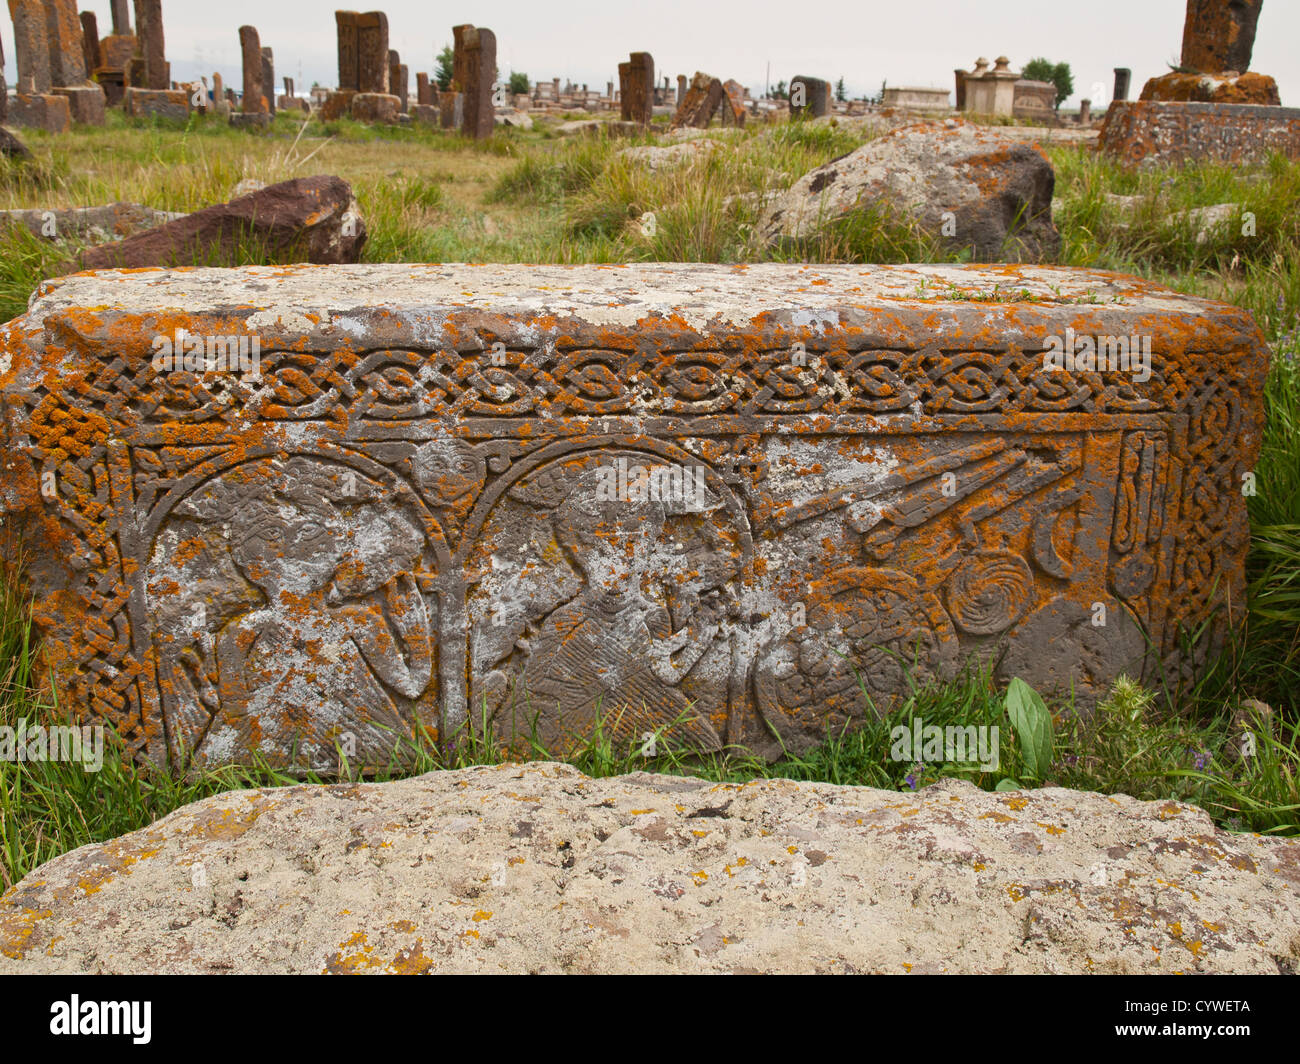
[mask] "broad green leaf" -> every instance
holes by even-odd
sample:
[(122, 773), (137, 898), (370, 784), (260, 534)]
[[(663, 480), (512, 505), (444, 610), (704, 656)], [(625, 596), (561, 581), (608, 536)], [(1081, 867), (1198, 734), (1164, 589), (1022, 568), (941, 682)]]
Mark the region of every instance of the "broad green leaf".
[(1051, 716), (1041, 696), (1019, 677), (1011, 679), (1006, 696), (1006, 709), (1020, 744), (1026, 773), (1038, 780), (1044, 780), (1049, 774), (1051, 769), (1053, 740)]

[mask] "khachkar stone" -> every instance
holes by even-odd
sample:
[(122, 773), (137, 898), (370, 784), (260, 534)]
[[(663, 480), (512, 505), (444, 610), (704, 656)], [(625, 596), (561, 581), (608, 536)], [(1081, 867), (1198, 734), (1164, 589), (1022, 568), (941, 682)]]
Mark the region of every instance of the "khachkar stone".
[(101, 125), (105, 122), (105, 93), (98, 85), (89, 80), (86, 62), (86, 50), (81, 21), (76, 10), (75, 0), (45, 0), (48, 50), (52, 94), (67, 97), (72, 120), (86, 124)]
[(230, 114), (229, 121), (231, 125), (246, 127), (260, 127), (269, 125), (271, 116), (268, 112), (263, 83), (264, 51), (261, 47), (259, 34), (255, 27), (246, 25), (239, 28), (242, 59), (242, 91), (241, 112)]
[(1244, 73), (1249, 70), (1263, 0), (1187, 0), (1180, 66), (1187, 72), (1212, 74), (1229, 71)]
[(1130, 166), (1158, 167), (1210, 160), (1226, 163), (1262, 163), (1273, 153), (1300, 159), (1300, 109), (1215, 103), (1147, 101), (1142, 100), (1111, 104), (1099, 136), (1099, 148)]
[(1184, 28), (1181, 65), (1179, 70), (1148, 80), (1139, 98), (1145, 101), (1281, 105), (1276, 79), (1249, 70), (1262, 0), (1188, 0)]
[[(356, 90), (346, 89), (351, 97), (345, 97), (348, 113), (356, 120), (366, 122), (396, 122), (400, 100), (389, 92), (389, 67), (388, 26), (386, 16), (381, 11), (363, 14), (341, 13), (353, 15), (349, 25), (355, 25), (355, 69), (347, 72), (347, 83), (357, 85)], [(340, 63), (345, 62), (345, 51), (343, 35), (346, 20), (340, 20)], [(342, 110), (343, 100), (335, 108), (326, 107), (329, 114)], [(340, 69), (340, 85), (344, 85), (344, 70)], [(344, 96), (346, 91), (341, 88), (339, 96)]]
[(82, 31), (84, 67), (87, 75), (92, 75), (102, 64), (96, 13), (88, 11), (82, 11), (79, 15)]
[(71, 128), (71, 114), (69, 100), (64, 96), (54, 94), (50, 68), (49, 30), (45, 5), (41, 0), (9, 0), (9, 7), (14, 29), (15, 58), (18, 76), (17, 89), (10, 102), (9, 115), (15, 125), (63, 133)]
[(621, 120), (649, 126), (652, 117), (655, 87), (654, 61), (649, 52), (633, 52), (628, 61), (618, 65), (620, 89)]
[(1122, 68), (1118, 67), (1114, 69), (1113, 101), (1127, 101), (1131, 83), (1132, 72), (1130, 68)]
[(1087, 706), (1120, 674), (1175, 685), (1223, 636), (1243, 605), (1248, 525), (1242, 486), (1258, 458), (1268, 346), (1248, 313), (1118, 275), (1057, 267), (662, 265), (604, 267), (390, 265), (101, 272), (45, 281), (25, 315), (0, 329), (5, 521), (23, 550), (44, 653), (39, 667), (66, 705), (111, 722), (135, 756), (162, 764), (265, 760), (297, 769), (387, 765), (417, 735), (449, 745), (474, 727), (525, 741), (531, 729), (554, 754), (569, 751), (597, 726), (622, 749), (653, 731), (705, 752), (731, 743), (766, 757), (803, 749), (899, 704), (911, 687), (981, 664)]
[(137, 34), (139, 42), (140, 56), (143, 60), (143, 84), (132, 78), (131, 86), (158, 91), (170, 90), (170, 76), (169, 65), (165, 59), (165, 46), (161, 5), (161, 0), (134, 0)]
[(463, 36), (464, 48), (464, 74), (466, 79), (463, 102), (462, 130), (465, 136), (481, 140), (492, 135), (495, 125), (496, 36), (490, 29), (475, 27), (457, 27), (466, 30)]
[(276, 107), (274, 89), (275, 80), (274, 75), (274, 69), (273, 48), (263, 46), (260, 50), (261, 54), (262, 86), (263, 95), (266, 101), (266, 108), (270, 115), (274, 116), (276, 112)]
[(832, 109), (832, 89), (830, 83), (823, 79), (799, 75), (791, 80), (789, 95), (791, 114), (818, 117), (829, 115)]
[(123, 36), (132, 35), (132, 30), (130, 16), (131, 0), (111, 0), (111, 14), (113, 31), (114, 35)]

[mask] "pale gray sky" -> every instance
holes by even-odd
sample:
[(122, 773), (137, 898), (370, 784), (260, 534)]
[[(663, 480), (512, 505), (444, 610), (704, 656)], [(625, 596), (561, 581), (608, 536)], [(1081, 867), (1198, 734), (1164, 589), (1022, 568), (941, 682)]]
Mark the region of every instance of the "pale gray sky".
[[(1103, 86), (1103, 102), (1109, 99), (1114, 66), (1132, 67), (1135, 97), (1146, 78), (1165, 72), (1179, 57), (1185, 0), (749, 0), (743, 3), (701, 0), (494, 0), (489, 4), (432, 0), (358, 0), (349, 8), (387, 11), (392, 46), (400, 51), (411, 72), (433, 69), (435, 52), (451, 40), (451, 26), (466, 21), (494, 29), (497, 39), (500, 71), (523, 71), (533, 79), (568, 78), (599, 88), (616, 77), (617, 63), (635, 49), (652, 52), (659, 77), (703, 70), (726, 79), (731, 76), (760, 93), (769, 62), (773, 84), (799, 73), (845, 80), (851, 95), (878, 91), (880, 84), (952, 87), (954, 67), (970, 68), (977, 57), (1009, 56), (1015, 69), (1037, 54), (1071, 63), (1077, 91), (1070, 104)], [(275, 53), (277, 78), (292, 75), (305, 90), (315, 80), (332, 87), (337, 79), (333, 12), (341, 3), (308, 0), (163, 0), (167, 54), (178, 81), (219, 70), (229, 85), (239, 86), (238, 26), (252, 23)], [(1294, 52), (1300, 37), (1300, 0), (1268, 0), (1263, 9), (1252, 69), (1276, 77), (1284, 104), (1300, 105), (1300, 67)], [(102, 35), (111, 31), (110, 0), (80, 0), (79, 9), (96, 11)], [(2, 19), (8, 81), (15, 82), (12, 25)]]

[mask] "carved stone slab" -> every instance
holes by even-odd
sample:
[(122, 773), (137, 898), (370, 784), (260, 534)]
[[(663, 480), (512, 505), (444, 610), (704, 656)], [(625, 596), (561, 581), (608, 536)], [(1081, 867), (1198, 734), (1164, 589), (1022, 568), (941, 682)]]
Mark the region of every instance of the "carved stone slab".
[[(1249, 314), (1118, 275), (1059, 268), (661, 265), (579, 267), (392, 265), (103, 272), (49, 281), (0, 337), (5, 523), (25, 546), (45, 657), (64, 704), (113, 722), (139, 757), (167, 764), (265, 759), (294, 768), (386, 763), (419, 728), (447, 743), (470, 727), (537, 737), (559, 753), (585, 738), (599, 718), (620, 743), (657, 730), (704, 751), (735, 743), (769, 757), (891, 708), (912, 683), (951, 677), (971, 659), (1050, 691), (1073, 688), (1083, 708), (1120, 672), (1174, 681), (1195, 669), (1242, 604), (1248, 528), (1242, 486), (1258, 455), (1267, 349)], [(1180, 638), (1208, 621), (1199, 644)]]

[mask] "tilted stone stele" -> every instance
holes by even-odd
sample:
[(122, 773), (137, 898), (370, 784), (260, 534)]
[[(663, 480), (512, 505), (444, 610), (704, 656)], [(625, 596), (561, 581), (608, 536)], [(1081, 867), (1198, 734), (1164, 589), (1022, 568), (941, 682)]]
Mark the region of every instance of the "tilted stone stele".
[[(136, 756), (167, 764), (265, 759), (286, 766), (384, 765), (418, 732), (447, 743), (468, 726), (537, 737), (557, 754), (585, 739), (600, 718), (619, 744), (656, 733), (706, 751), (734, 743), (771, 757), (892, 707), (912, 683), (953, 677), (972, 656), (1087, 707), (1120, 672), (1173, 683), (1196, 669), (1242, 604), (1248, 528), (1242, 487), (1259, 451), (1267, 346), (1249, 314), (1111, 273), (1028, 267), (710, 266), (679, 264), (581, 267), (410, 265), (110, 271), (48, 281), (0, 339), (5, 523), (20, 530), (47, 665), (65, 707), (112, 722)], [(1073, 370), (1044, 365), (1055, 339), (1080, 355)], [(1186, 650), (1179, 633), (1209, 622), (1205, 639)], [(1112, 364), (1120, 339), (1135, 349), (1132, 364)]]

